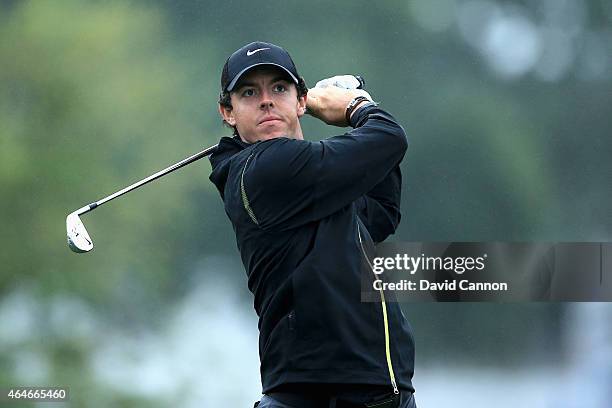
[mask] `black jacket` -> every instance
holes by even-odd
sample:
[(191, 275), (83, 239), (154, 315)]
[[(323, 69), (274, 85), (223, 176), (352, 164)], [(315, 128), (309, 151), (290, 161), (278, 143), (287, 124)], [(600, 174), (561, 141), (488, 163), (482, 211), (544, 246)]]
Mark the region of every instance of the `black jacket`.
[[(224, 137), (210, 159), (213, 170), (210, 179), (218, 188), (235, 232), (239, 251), (248, 276), (248, 287), (254, 295), (254, 306), (259, 318), (259, 346), (263, 392), (268, 392), (280, 385), (292, 383), (336, 383), (392, 385), (386, 349), (382, 302), (361, 302), (361, 276), (368, 247), (374, 242), (380, 242), (395, 231), (400, 219), (401, 174), (398, 166), (407, 148), (405, 132), (392, 116), (374, 105), (359, 109), (352, 117), (353, 131), (318, 142), (280, 138), (248, 144), (237, 138)], [(414, 346), (411, 330), (397, 303), (386, 302), (390, 343), (389, 354), (398, 387), (413, 391), (411, 381), (414, 363)]]

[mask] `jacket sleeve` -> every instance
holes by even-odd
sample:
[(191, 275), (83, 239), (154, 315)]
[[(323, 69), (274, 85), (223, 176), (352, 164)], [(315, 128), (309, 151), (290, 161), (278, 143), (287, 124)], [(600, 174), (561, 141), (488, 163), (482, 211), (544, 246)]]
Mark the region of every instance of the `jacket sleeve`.
[(241, 173), (241, 190), (243, 201), (253, 220), (262, 228), (268, 230), (285, 230), (324, 218), (355, 201), (370, 191), (385, 179), (402, 159), (407, 148), (407, 142), (405, 132), (392, 116), (376, 106), (370, 106), (358, 110), (353, 118), (356, 128), (347, 133), (318, 142), (281, 138), (260, 142), (246, 161)]
[(400, 167), (397, 164), (388, 174), (385, 178), (366, 194), (356, 201), (358, 215), (368, 230), (374, 242), (377, 243), (384, 241), (388, 236), (394, 233), (401, 220), (400, 204), (401, 198), (401, 181), (402, 179)]

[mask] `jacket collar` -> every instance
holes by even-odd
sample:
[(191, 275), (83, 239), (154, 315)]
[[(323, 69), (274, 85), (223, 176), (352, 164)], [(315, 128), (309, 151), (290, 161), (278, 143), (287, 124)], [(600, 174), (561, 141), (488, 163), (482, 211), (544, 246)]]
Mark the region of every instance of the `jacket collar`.
[(234, 156), (248, 147), (253, 145), (241, 140), (239, 136), (235, 136), (231, 137), (222, 137), (218, 145), (218, 146), (209, 158), (212, 168), (212, 172), (209, 178), (217, 188), (223, 199), (223, 191), (228, 178), (231, 161)]

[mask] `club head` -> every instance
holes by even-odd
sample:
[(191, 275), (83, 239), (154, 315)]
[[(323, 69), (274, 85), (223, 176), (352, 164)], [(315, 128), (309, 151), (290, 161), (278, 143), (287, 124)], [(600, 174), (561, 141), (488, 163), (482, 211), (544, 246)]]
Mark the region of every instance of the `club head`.
[(79, 253), (90, 252), (93, 248), (93, 243), (83, 224), (80, 219), (79, 215), (75, 212), (68, 215), (66, 219), (67, 237), (67, 241), (70, 248), (73, 252)]

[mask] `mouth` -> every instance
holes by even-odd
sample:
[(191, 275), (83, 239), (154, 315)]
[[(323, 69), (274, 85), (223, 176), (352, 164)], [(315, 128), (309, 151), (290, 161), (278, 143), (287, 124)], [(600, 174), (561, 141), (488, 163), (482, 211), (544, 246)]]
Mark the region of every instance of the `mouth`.
[(275, 117), (269, 116), (271, 117), (266, 117), (262, 119), (259, 123), (259, 124), (270, 123), (276, 121), (280, 121), (281, 119), (277, 117)]

